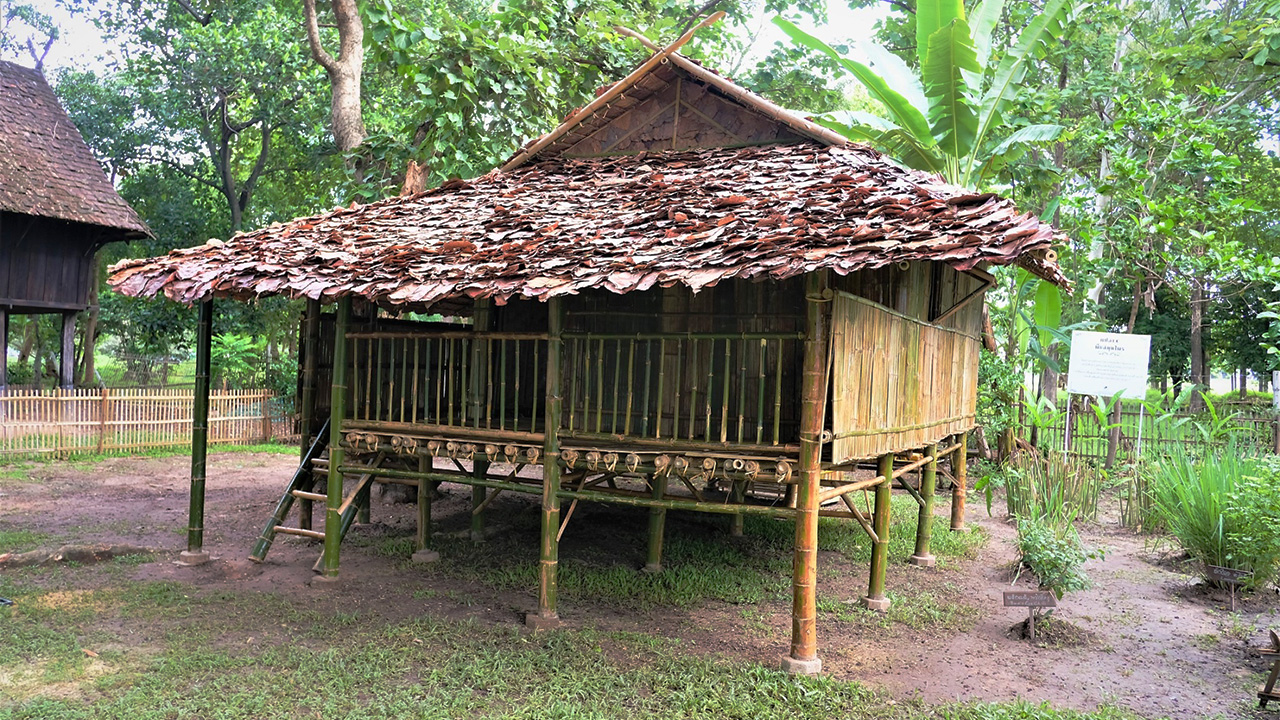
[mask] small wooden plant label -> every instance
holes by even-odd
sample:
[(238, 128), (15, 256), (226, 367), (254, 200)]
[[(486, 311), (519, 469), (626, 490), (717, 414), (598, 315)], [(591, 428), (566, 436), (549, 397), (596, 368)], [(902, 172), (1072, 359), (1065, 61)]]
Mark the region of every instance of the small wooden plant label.
[(1003, 594), (1003, 603), (1005, 607), (1027, 607), (1029, 612), (1028, 631), (1029, 638), (1033, 643), (1036, 638), (1035, 624), (1037, 614), (1040, 609), (1057, 607), (1057, 597), (1052, 591), (1011, 591), (1005, 590)]
[(1228, 585), (1230, 590), (1230, 608), (1231, 612), (1236, 612), (1236, 588), (1252, 577), (1253, 573), (1249, 571), (1206, 564), (1206, 578), (1211, 581)]

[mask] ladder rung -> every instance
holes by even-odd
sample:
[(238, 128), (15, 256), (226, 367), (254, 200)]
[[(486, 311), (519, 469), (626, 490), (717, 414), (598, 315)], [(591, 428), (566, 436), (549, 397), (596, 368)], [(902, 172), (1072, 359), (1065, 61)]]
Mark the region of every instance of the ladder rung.
[(293, 490), (291, 494), (295, 497), (306, 500), (321, 501), (327, 500), (327, 495), (322, 493), (318, 493), (299, 490)]
[(275, 532), (280, 533), (307, 537), (319, 540), (322, 540), (326, 537), (324, 532), (292, 527), (280, 526), (275, 526)]
[(312, 458), (311, 462), (313, 466), (321, 466), (328, 467), (330, 461), (326, 458)]

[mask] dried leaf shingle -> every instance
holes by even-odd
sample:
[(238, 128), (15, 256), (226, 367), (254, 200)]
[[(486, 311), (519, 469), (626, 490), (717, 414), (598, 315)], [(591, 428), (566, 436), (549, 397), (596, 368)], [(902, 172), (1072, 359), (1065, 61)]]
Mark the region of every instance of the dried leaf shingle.
[(382, 305), (445, 311), (466, 308), (471, 298), (488, 297), (501, 304), (516, 297), (538, 299), (600, 287), (620, 293), (681, 284), (696, 290), (729, 278), (785, 278), (825, 267), (842, 274), (904, 261), (941, 260), (963, 271), (980, 263), (1021, 264), (1052, 283), (1069, 285), (1058, 267), (1043, 255), (1059, 237), (1050, 225), (1017, 211), (1011, 201), (990, 193), (976, 194), (945, 184), (937, 177), (899, 167), (870, 148), (854, 145), (833, 147), (807, 142), (791, 145), (646, 153), (608, 158), (557, 159), (441, 186), (429, 191), (292, 221), (150, 259), (122, 261), (112, 268), (110, 283), (122, 293), (138, 296), (163, 294), (186, 304), (217, 296), (244, 299), (276, 294), (325, 299), (357, 294)]

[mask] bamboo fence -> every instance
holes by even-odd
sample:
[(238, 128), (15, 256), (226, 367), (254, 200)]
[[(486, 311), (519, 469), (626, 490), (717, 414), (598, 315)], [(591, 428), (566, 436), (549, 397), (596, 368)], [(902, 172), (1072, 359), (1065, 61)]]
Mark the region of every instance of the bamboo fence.
[[(1142, 424), (1141, 453), (1144, 458), (1155, 458), (1189, 450), (1224, 449), (1233, 441), (1241, 451), (1274, 452), (1280, 449), (1277, 445), (1280, 419), (1273, 415), (1234, 415), (1218, 437), (1206, 437), (1196, 423), (1207, 423), (1206, 417), (1182, 414), (1161, 419), (1126, 408), (1120, 414), (1117, 459), (1122, 462), (1136, 460), (1138, 452), (1138, 426)], [(1035, 429), (1029, 424), (1024, 426), (1023, 437), (1031, 437), (1034, 430), (1038, 447), (1061, 451), (1068, 449), (1070, 455), (1102, 462), (1107, 458), (1111, 432), (1092, 413), (1073, 410), (1070, 420), (1070, 439), (1068, 444), (1066, 437), (1065, 417), (1060, 417), (1054, 422)]]
[[(190, 445), (192, 432), (193, 388), (164, 388), (40, 390), (8, 390), (0, 395), (0, 458), (47, 456), (60, 457), (83, 454), (145, 450)], [(214, 390), (210, 394), (209, 442), (227, 444), (262, 442), (294, 436), (291, 414), (276, 399), (273, 391), (262, 389)]]

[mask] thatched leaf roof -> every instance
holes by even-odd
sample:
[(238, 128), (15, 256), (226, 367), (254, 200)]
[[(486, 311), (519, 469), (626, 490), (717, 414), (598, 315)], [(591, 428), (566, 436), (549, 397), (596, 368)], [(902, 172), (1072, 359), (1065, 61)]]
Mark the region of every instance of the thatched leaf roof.
[(466, 181), (452, 181), (430, 191), (300, 219), (146, 260), (125, 260), (112, 268), (111, 285), (134, 297), (162, 294), (186, 304), (217, 296), (244, 299), (273, 295), (330, 299), (345, 295), (360, 296), (389, 307), (461, 311), (475, 298), (543, 298), (601, 287), (620, 293), (676, 284), (696, 290), (729, 278), (782, 279), (824, 267), (842, 274), (904, 261), (939, 260), (963, 271), (981, 264), (1021, 264), (1047, 280), (1066, 285), (1060, 269), (1044, 256), (1056, 238), (1054, 229), (995, 194), (973, 194), (920, 172), (904, 169), (869, 148), (855, 145), (836, 147), (805, 141), (790, 145), (655, 152), (604, 158), (557, 158)]

